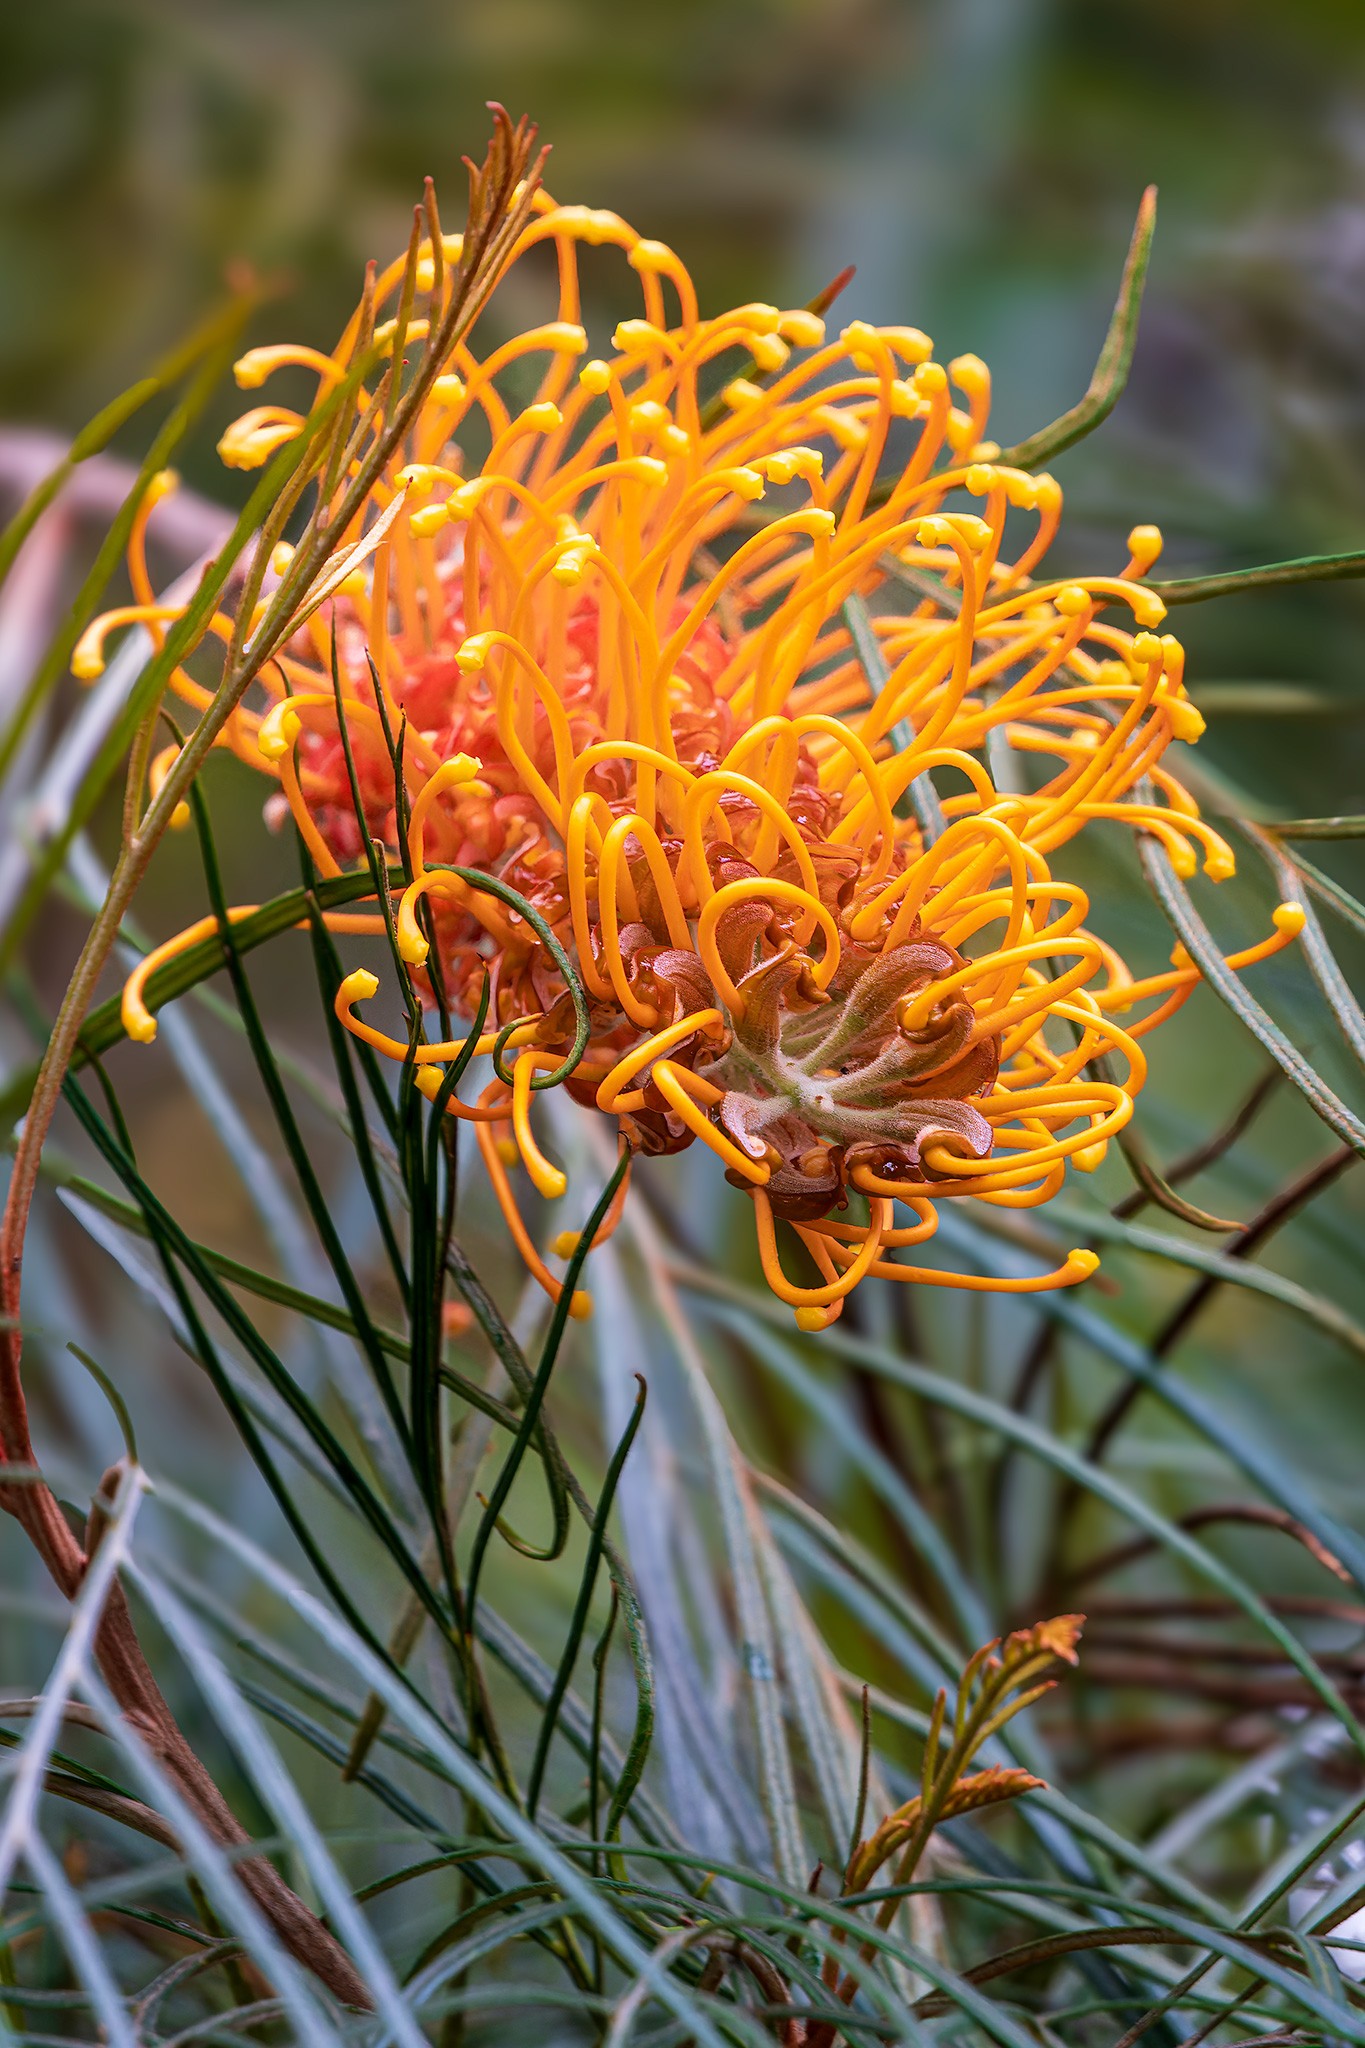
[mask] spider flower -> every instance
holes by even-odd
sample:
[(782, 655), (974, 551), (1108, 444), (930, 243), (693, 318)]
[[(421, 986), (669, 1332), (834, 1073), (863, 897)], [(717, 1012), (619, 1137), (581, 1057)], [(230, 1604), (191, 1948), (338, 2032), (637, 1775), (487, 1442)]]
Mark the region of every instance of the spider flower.
[[(917, 1267), (902, 1254), (930, 1237), (945, 1199), (1023, 1208), (1048, 1201), (1071, 1165), (1092, 1170), (1130, 1117), (1145, 1073), (1140, 1038), (1188, 997), (1198, 972), (1178, 948), (1170, 971), (1135, 980), (1053, 858), (1081, 830), (1114, 821), (1156, 836), (1181, 874), (1230, 875), (1234, 857), (1165, 762), (1170, 745), (1201, 734), (1160, 600), (1142, 584), (1162, 544), (1156, 528), (1137, 527), (1117, 573), (1049, 580), (1043, 565), (1063, 504), (1056, 481), (1004, 464), (987, 434), (990, 374), (973, 355), (939, 364), (924, 333), (751, 303), (705, 319), (678, 256), (611, 213), (554, 203), (543, 191), (514, 255), (519, 306), (537, 278), (557, 277), (555, 316), (478, 355), (466, 336), (431, 387), (404, 449), (357, 518), (353, 537), (384, 535), (260, 676), (262, 702), (235, 713), (226, 742), (268, 772), (322, 874), (355, 869), (378, 839), (411, 878), (397, 902), (397, 946), (426, 996), (471, 1019), (488, 984), (486, 1053), (501, 1032), (510, 1067), (448, 1113), (472, 1121), (493, 1187), (528, 1266), (553, 1297), (562, 1285), (528, 1232), (511, 1169), (553, 1199), (566, 1185), (534, 1131), (537, 1093), (575, 1040), (575, 1003), (558, 959), (504, 892), (515, 891), (556, 938), (587, 998), (590, 1038), (564, 1087), (577, 1103), (615, 1119), (632, 1153), (667, 1154), (699, 1142), (752, 1201), (764, 1273), (804, 1329), (824, 1328), (864, 1277), (1019, 1291), (1071, 1283), (1094, 1269), (1089, 1251), (1038, 1277), (993, 1279)], [(580, 315), (579, 258), (585, 244), (616, 249), (639, 278), (641, 313), (616, 326), (611, 354), (591, 355)], [(381, 275), (366, 306), (402, 301), (405, 340), (434, 325), (459, 246), (451, 237)], [(358, 968), (336, 995), (343, 1025), (436, 1091), (460, 1040), (409, 1046), (363, 1014), (379, 979)], [(331, 389), (367, 334), (359, 313), (331, 357), (291, 345), (251, 351), (236, 367), (244, 387), (293, 365)], [(220, 449), (229, 464), (257, 466), (300, 425), (294, 411), (262, 405), (230, 427)], [(137, 526), (131, 556), (137, 604), (96, 623), (77, 650), (77, 673), (97, 674), (108, 627), (137, 618), (160, 633)], [(153, 1035), (142, 989), (163, 948), (128, 983), (124, 1014), (133, 1036)], [(1289, 942), (1303, 912), (1281, 905), (1271, 937), (1233, 959), (1240, 966)], [(782, 1263), (778, 1221), (804, 1246), (807, 1271), (794, 1279)], [(499, 898), (453, 869), (499, 878)]]

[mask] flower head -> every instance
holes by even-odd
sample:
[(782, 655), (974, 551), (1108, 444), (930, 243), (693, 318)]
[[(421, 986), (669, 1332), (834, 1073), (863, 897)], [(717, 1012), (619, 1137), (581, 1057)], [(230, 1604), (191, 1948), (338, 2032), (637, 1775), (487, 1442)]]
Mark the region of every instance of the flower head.
[[(589, 1039), (565, 1086), (576, 1102), (615, 1117), (633, 1152), (668, 1153), (701, 1142), (753, 1200), (765, 1272), (804, 1328), (823, 1328), (864, 1275), (1017, 1289), (1064, 1284), (1094, 1269), (1085, 1251), (1038, 1279), (988, 1282), (914, 1267), (897, 1254), (932, 1235), (944, 1199), (1031, 1206), (1101, 1159), (1143, 1084), (1142, 1034), (1183, 1002), (1197, 977), (1188, 959), (1141, 981), (1093, 930), (1086, 892), (1052, 872), (1052, 856), (1087, 825), (1115, 820), (1157, 836), (1181, 873), (1231, 874), (1233, 857), (1164, 762), (1169, 746), (1201, 733), (1160, 600), (1142, 582), (1162, 544), (1155, 528), (1137, 527), (1117, 573), (1050, 581), (1042, 567), (1063, 503), (1055, 480), (1003, 464), (986, 434), (990, 375), (975, 356), (938, 364), (923, 333), (753, 303), (705, 320), (679, 257), (616, 217), (539, 195), (511, 261), (558, 276), (555, 316), (478, 355), (466, 337), (432, 385), (403, 451), (356, 520), (352, 566), (259, 678), (270, 702), (235, 714), (229, 742), (270, 773), (322, 873), (356, 867), (378, 839), (412, 876), (397, 903), (397, 944), (411, 971), (468, 1020), (488, 985), (487, 1051), (501, 1033), (509, 1070), (450, 1113), (473, 1121), (497, 1194), (533, 1272), (560, 1290), (518, 1213), (508, 1164), (519, 1161), (543, 1196), (565, 1187), (531, 1127), (534, 1094), (575, 1042), (575, 1002), (562, 957), (587, 996)], [(639, 276), (642, 313), (617, 325), (610, 354), (589, 356), (577, 272), (583, 245), (610, 245)], [(458, 1041), (411, 1049), (358, 1014), (379, 982), (359, 969), (337, 995), (344, 1025), (396, 1060), (415, 1058), (433, 1095)], [(237, 367), (245, 387), (293, 364), (334, 385), (364, 338), (358, 314), (332, 356), (290, 346), (253, 350)], [(455, 249), (422, 244), (398, 316), (409, 339), (437, 318)], [(266, 404), (224, 435), (225, 461), (256, 466), (299, 426), (298, 414)], [(96, 624), (77, 651), (78, 673), (96, 673), (109, 624), (153, 609), (144, 571), (138, 605)], [(803, 1242), (815, 1274), (794, 1283), (779, 1262), (779, 1219)], [(1275, 934), (1236, 964), (1285, 944), (1303, 915), (1282, 905)], [(400, 261), (365, 302), (378, 316), (404, 287)], [(1125, 1027), (1117, 1018), (1151, 996), (1158, 1009)], [(125, 1009), (140, 1028), (141, 974)]]

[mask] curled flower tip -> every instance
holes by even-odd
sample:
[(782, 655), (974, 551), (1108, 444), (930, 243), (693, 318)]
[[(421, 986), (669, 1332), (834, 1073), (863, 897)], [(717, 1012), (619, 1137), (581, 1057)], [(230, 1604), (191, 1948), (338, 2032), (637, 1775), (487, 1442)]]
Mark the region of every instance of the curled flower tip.
[(1100, 1257), (1090, 1248), (1074, 1248), (1068, 1252), (1063, 1266), (1057, 1274), (1055, 1284), (1060, 1286), (1079, 1283), (1091, 1277), (1100, 1267)]
[(513, 1070), (512, 1120), (514, 1133), (521, 1160), (538, 1193), (546, 1200), (558, 1199), (567, 1190), (567, 1176), (544, 1156), (535, 1139), (530, 1123), (531, 1080), (542, 1058), (529, 1049), (520, 1055)]
[(563, 425), (562, 413), (557, 405), (548, 401), (539, 401), (525, 408), (514, 422), (512, 427), (526, 432), (549, 433)]
[(438, 1064), (429, 1064), (415, 1067), (413, 1071), (413, 1082), (417, 1089), (429, 1100), (435, 1100), (445, 1080), (445, 1069)]
[(462, 674), (471, 675), (483, 667), (493, 642), (492, 633), (484, 632), (467, 637), (455, 650), (455, 661)]
[(300, 719), (290, 703), (286, 700), (275, 705), (263, 718), (257, 734), (257, 746), (260, 753), (267, 761), (274, 762), (281, 760), (290, 752), (302, 728)]
[(835, 1303), (829, 1309), (809, 1306), (799, 1307), (794, 1310), (794, 1320), (798, 1329), (807, 1334), (819, 1334), (829, 1328), (839, 1315), (842, 1303)]
[[(1187, 699), (1159, 695), (1155, 700), (1166, 712), (1169, 717), (1173, 738), (1192, 745), (1202, 736), (1206, 728), (1206, 721), (1197, 707)], [(1225, 871), (1214, 878), (1223, 879), (1236, 869), (1217, 862)], [(1206, 871), (1214, 875), (1215, 862), (1211, 860), (1206, 863)]]
[[(149, 789), (153, 802), (158, 797), (166, 779), (179, 756), (180, 750), (178, 744), (172, 743), (158, 753), (152, 761), (149, 771)], [(189, 824), (191, 815), (189, 806), (183, 799), (174, 806), (169, 822), (171, 830), (182, 830)]]
[(96, 680), (103, 674), (105, 667), (102, 650), (102, 629), (102, 621), (98, 620), (82, 634), (71, 657), (70, 672), (77, 680), (88, 682)]
[(404, 466), (397, 472), (396, 479), (397, 484), (420, 488), (429, 488), (440, 481), (451, 481), (454, 473), (440, 465), (417, 462)]
[(380, 984), (377, 976), (366, 968), (357, 968), (346, 975), (339, 984), (334, 1001), (335, 1013), (343, 1024), (349, 1022), (349, 1013), (356, 1003), (370, 999), (378, 992)]
[(401, 957), (408, 967), (426, 967), (426, 959), (433, 948), (417, 920), (417, 905), (425, 895), (421, 883), (414, 883), (400, 895), (393, 929)]
[(140, 983), (136, 988), (130, 978), (123, 991), (120, 1008), (121, 1021), (127, 1037), (139, 1044), (150, 1044), (156, 1039), (158, 1027), (156, 1019), (143, 1000)]
[(431, 539), (449, 523), (452, 516), (450, 501), (429, 504), (411, 514), (409, 520), (409, 530), (416, 539)]
[(259, 388), (277, 369), (291, 365), (314, 371), (330, 384), (338, 381), (344, 373), (341, 365), (332, 357), (301, 344), (277, 344), (253, 347), (233, 364), (233, 374), (238, 387), (243, 390)]
[(1291, 900), (1279, 904), (1272, 914), (1272, 922), (1285, 940), (1292, 940), (1300, 936), (1306, 921), (1306, 911), (1299, 902)]
[(254, 409), (229, 427), (217, 445), (217, 451), (225, 466), (247, 470), (260, 467), (281, 447), (296, 436), (304, 424), (302, 415), (285, 408), (267, 406)]

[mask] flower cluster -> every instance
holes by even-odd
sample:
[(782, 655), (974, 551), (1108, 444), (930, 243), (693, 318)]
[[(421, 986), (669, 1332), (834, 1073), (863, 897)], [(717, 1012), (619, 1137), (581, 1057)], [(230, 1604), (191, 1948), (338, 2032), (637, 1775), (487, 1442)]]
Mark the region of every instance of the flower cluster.
[[(1186, 1000), (1198, 972), (1178, 950), (1172, 970), (1137, 980), (1089, 921), (1086, 892), (1053, 874), (1052, 856), (1089, 823), (1114, 820), (1157, 836), (1180, 873), (1231, 874), (1233, 856), (1163, 760), (1202, 730), (1159, 599), (1142, 584), (1161, 546), (1155, 528), (1137, 527), (1117, 574), (1049, 581), (1041, 567), (1062, 512), (1056, 481), (1003, 463), (986, 434), (991, 380), (973, 355), (941, 365), (918, 329), (852, 322), (832, 337), (818, 314), (752, 303), (705, 320), (679, 257), (610, 213), (555, 203), (542, 191), (513, 258), (531, 281), (554, 266), (557, 316), (477, 355), (466, 337), (433, 384), (407, 442), (353, 529), (384, 537), (258, 678), (266, 701), (234, 713), (227, 742), (269, 772), (322, 874), (355, 869), (378, 839), (412, 876), (396, 905), (398, 946), (416, 977), (467, 1020), (489, 995), (483, 1052), (503, 1033), (507, 1074), (447, 1113), (472, 1121), (497, 1196), (529, 1266), (553, 1296), (561, 1287), (521, 1218), (509, 1169), (519, 1162), (543, 1197), (565, 1188), (533, 1131), (534, 1084), (562, 1063), (575, 1035), (574, 993), (536, 928), (505, 901), (513, 890), (556, 937), (587, 998), (590, 1035), (567, 1092), (614, 1118), (634, 1153), (666, 1154), (700, 1141), (752, 1199), (764, 1272), (804, 1329), (824, 1328), (863, 1277), (1015, 1290), (1067, 1284), (1094, 1269), (1088, 1251), (1033, 1279), (988, 1280), (917, 1267), (899, 1255), (932, 1235), (944, 1199), (1029, 1207), (1102, 1158), (1144, 1080), (1141, 1036)], [(293, 345), (252, 350), (236, 367), (244, 387), (296, 365), (330, 390), (369, 340), (405, 347), (438, 319), (459, 240), (387, 270), (331, 356)], [(580, 317), (579, 258), (585, 244), (619, 249), (640, 280), (641, 316), (619, 322), (610, 355), (592, 356)], [(337, 994), (344, 1026), (395, 1060), (415, 1059), (431, 1095), (460, 1041), (410, 1047), (359, 1014), (379, 981), (360, 968)], [(223, 437), (224, 460), (251, 468), (299, 430), (297, 412), (262, 404)], [(137, 603), (96, 623), (77, 650), (77, 673), (97, 674), (111, 624), (166, 622), (146, 580), (140, 522), (131, 549)], [(134, 1036), (152, 1035), (141, 990), (163, 947), (128, 984), (124, 1015)], [(1281, 905), (1274, 935), (1234, 960), (1239, 966), (1288, 942), (1303, 914)], [(810, 1270), (796, 1281), (779, 1261), (778, 1220), (804, 1245)], [(499, 877), (498, 898), (453, 869)]]

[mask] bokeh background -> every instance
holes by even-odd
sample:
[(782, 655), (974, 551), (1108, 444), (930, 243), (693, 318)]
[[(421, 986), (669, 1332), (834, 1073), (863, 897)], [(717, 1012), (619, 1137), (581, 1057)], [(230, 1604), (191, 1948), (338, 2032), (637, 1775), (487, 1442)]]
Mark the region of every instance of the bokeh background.
[[(1353, 0), (711, 0), (52, 0), (0, 11), (0, 491), (22, 470), (22, 429), (68, 434), (202, 316), (235, 263), (281, 279), (252, 339), (290, 336), (329, 347), (353, 304), (364, 262), (400, 247), (424, 173), (435, 175), (451, 221), (463, 206), (461, 152), (482, 153), (489, 97), (534, 116), (554, 150), (547, 182), (558, 197), (614, 208), (683, 252), (707, 309), (755, 298), (799, 305), (851, 262), (850, 313), (923, 326), (944, 358), (970, 348), (993, 366), (998, 439), (1017, 440), (1073, 403), (1088, 382), (1143, 185), (1160, 186), (1158, 230), (1132, 381), (1111, 422), (1054, 466), (1068, 496), (1058, 567), (1117, 567), (1130, 525), (1154, 519), (1167, 534), (1166, 574), (1182, 575), (1365, 544), (1365, 9)], [(1209, 715), (1204, 794), (1216, 810), (1220, 774), (1278, 818), (1365, 810), (1365, 581), (1190, 607), (1171, 621), (1189, 644), (1191, 692)], [(1323, 1339), (1226, 1290), (1181, 1360), (1305, 1462), (1334, 1513), (1358, 1508), (1359, 1370)], [(1204, 992), (1157, 1049), (1141, 1127), (1154, 1156), (1168, 1161), (1222, 1122), (1260, 1070), (1261, 1054)], [(250, 1257), (256, 1229), (209, 1133), (160, 1065), (124, 1053), (116, 1070), (146, 1130), (145, 1164), (199, 1235)], [(98, 1333), (101, 1356), (132, 1340), (113, 1273), (76, 1237), (79, 1288), (29, 1274), (51, 1340), (39, 1411), (52, 1438), (81, 1448), (89, 1396), (59, 1349), (67, 1334)], [(1362, 1312), (1361, 1198), (1350, 1174), (1277, 1242), (1270, 1263)], [(1331, 1143), (1302, 1103), (1283, 1088), (1232, 1166), (1198, 1185), (1196, 1200), (1239, 1215)], [(1102, 929), (1155, 969), (1170, 944), (1116, 829), (1083, 872), (1108, 898)], [(143, 1348), (144, 1419), (197, 1483), (232, 1497), (206, 1400), (182, 1391), (159, 1413), (151, 1396), (157, 1359)], [(1305, 975), (1285, 964), (1256, 983), (1343, 1093), (1357, 1084)], [(1153, 1420), (1113, 1457), (1173, 1509), (1202, 1475)], [(193, 859), (177, 843), (160, 856), (141, 914), (158, 937), (203, 909)], [(1249, 856), (1246, 877), (1199, 900), (1229, 943), (1265, 929), (1272, 887)], [(223, 819), (238, 895), (268, 894), (274, 849), (253, 802)], [(244, 482), (218, 465), (213, 442), (238, 405), (227, 390), (179, 462), (204, 500), (240, 503)], [(799, 1419), (747, 1414), (742, 1384), (735, 1405), (758, 1440), (839, 1491), (827, 1448)], [(1107, 1314), (1145, 1328), (1174, 1283), (1120, 1257)], [(57, 993), (80, 933), (54, 914), (32, 962)], [(601, 265), (591, 315), (604, 328), (632, 303), (630, 274)], [(1358, 887), (1351, 845), (1323, 849), (1322, 864)], [(1112, 1201), (1127, 1184), (1117, 1161), (1102, 1182)], [(247, 772), (216, 762), (212, 789)], [(990, 1329), (972, 1323), (980, 1372)], [(290, 989), (271, 992), (289, 1027)]]

